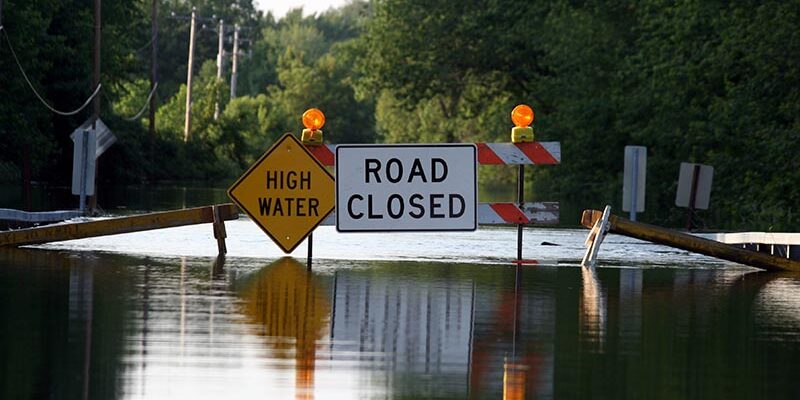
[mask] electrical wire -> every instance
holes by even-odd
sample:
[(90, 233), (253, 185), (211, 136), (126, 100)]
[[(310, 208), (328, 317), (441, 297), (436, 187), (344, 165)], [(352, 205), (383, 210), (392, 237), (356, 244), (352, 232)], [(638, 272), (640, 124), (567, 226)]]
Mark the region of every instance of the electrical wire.
[(134, 51), (134, 53), (138, 53), (142, 51), (151, 45), (155, 39), (155, 35), (151, 35), (151, 37), (149, 41), (145, 44), (139, 48)]
[(73, 111), (66, 112), (57, 110), (48, 104), (35, 88), (24, 70), (12, 45), (7, 32), (0, 25), (0, 30), (4, 35), (9, 48), (22, 75), (30, 88), (42, 104), (54, 113), (64, 116), (70, 116), (78, 113), (88, 106), (91, 102), (98, 94), (102, 86), (102, 85), (98, 83), (97, 87), (89, 98), (84, 103), (84, 104), (77, 109)]
[(153, 87), (148, 96), (144, 104), (138, 113), (132, 117), (128, 118), (129, 117), (122, 117), (124, 120), (129, 121), (134, 121), (141, 117), (144, 112), (147, 108), (149, 104), (151, 99), (155, 92), (158, 86), (158, 82), (156, 82)]

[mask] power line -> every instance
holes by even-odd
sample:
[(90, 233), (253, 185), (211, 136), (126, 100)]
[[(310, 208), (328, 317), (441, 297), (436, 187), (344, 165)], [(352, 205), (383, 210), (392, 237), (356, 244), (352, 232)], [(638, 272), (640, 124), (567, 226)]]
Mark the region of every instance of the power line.
[(141, 117), (141, 116), (148, 107), (151, 98), (154, 94), (158, 86), (158, 85), (157, 81), (147, 97), (145, 103), (137, 114), (132, 117), (128, 118), (126, 117), (122, 117), (124, 120), (129, 121), (134, 121)]
[(154, 40), (155, 39), (155, 35), (151, 35), (151, 36), (147, 43), (146, 43), (142, 46), (134, 51), (134, 53), (138, 53), (144, 50), (150, 46)]
[(90, 104), (92, 101), (98, 94), (102, 86), (99, 82), (96, 88), (90, 97), (76, 110), (67, 112), (59, 111), (48, 104), (35, 88), (22, 66), (12, 45), (8, 34), (0, 24), (0, 30), (4, 35), (9, 48), (14, 59), (22, 75), (30, 88), (42, 104), (54, 113), (64, 116), (69, 116), (77, 114)]

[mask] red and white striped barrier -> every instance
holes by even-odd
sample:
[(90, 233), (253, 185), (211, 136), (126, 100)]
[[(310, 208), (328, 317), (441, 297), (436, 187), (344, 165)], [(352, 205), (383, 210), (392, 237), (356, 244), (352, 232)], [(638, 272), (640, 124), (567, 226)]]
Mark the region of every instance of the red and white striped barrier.
[[(515, 203), (478, 203), (478, 223), (483, 225), (488, 224), (557, 224), (559, 221), (559, 202), (526, 202), (521, 208)], [(326, 217), (320, 225), (335, 225), (335, 211)]]
[[(478, 154), (478, 163), (482, 165), (550, 165), (561, 164), (561, 151), (560, 142), (528, 142), (526, 143), (476, 143)], [(335, 145), (328, 144), (313, 146), (307, 144), (306, 148), (325, 166), (333, 166), (335, 162)]]

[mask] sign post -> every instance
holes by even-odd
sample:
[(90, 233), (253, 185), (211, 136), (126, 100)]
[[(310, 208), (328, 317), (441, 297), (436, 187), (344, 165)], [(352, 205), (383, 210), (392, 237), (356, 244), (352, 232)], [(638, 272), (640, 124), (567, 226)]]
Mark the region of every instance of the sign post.
[(96, 160), (112, 145), (116, 142), (116, 138), (107, 126), (98, 118), (93, 129), (92, 122), (90, 118), (69, 135), (74, 144), (72, 184), (72, 195), (80, 195), (79, 209), (85, 212), (86, 202), (86, 196), (93, 196), (95, 192)]
[(290, 132), (283, 136), (234, 183), (228, 191), (229, 197), (286, 253), (291, 253), (322, 221), (334, 209), (334, 179), (326, 169)]
[(477, 227), (477, 147), (472, 144), (444, 144), (440, 145), (339, 145), (336, 149), (336, 227), (339, 232), (436, 231), (474, 231)]

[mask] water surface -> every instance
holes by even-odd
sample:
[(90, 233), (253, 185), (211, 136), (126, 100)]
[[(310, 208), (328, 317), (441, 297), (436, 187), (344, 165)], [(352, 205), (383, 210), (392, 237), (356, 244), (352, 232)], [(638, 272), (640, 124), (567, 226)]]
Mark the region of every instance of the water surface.
[[(540, 265), (515, 267), (506, 261), (515, 255), (514, 229), (491, 228), (467, 234), (343, 235), (324, 229), (315, 234), (315, 262), (309, 273), (302, 258), (283, 258), (249, 220), (229, 223), (229, 257), (220, 260), (208, 225), (0, 251), (0, 398), (192, 398), (320, 398), (453, 398), (725, 398), (800, 398), (796, 367), (800, 361), (800, 276), (769, 273), (611, 235), (601, 250), (601, 267), (593, 271), (578, 267), (585, 231), (526, 229), (525, 257), (541, 259)], [(545, 239), (561, 246), (541, 246)], [(305, 256), (304, 245), (294, 256)]]

